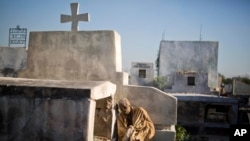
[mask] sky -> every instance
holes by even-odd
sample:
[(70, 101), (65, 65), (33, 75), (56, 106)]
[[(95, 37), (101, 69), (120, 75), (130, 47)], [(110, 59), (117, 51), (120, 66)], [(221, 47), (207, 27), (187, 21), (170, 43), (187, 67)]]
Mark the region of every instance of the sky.
[(80, 4), (79, 9), (79, 14), (86, 13), (90, 14), (90, 22), (79, 22), (79, 31), (107, 30), (114, 30), (119, 33), (121, 37), (122, 57), (123, 71), (129, 72), (132, 62), (150, 62), (155, 63), (161, 40), (190, 41), (198, 41), (201, 36), (203, 41), (219, 41), (218, 72), (227, 77), (241, 76), (250, 75), (250, 0), (73, 0), (0, 0), (0, 46), (8, 46), (9, 28), (14, 28), (18, 25), (22, 28), (27, 28), (28, 32), (35, 31), (71, 31), (71, 23), (60, 23), (60, 14), (71, 15), (70, 3), (77, 2)]

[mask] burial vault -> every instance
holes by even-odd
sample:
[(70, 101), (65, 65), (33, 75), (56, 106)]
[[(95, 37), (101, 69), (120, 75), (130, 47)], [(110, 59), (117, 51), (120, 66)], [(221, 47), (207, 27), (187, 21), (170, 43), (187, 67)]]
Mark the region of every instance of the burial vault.
[(134, 85), (135, 85), (152, 86), (154, 81), (154, 65), (153, 63), (139, 62), (132, 62), (131, 64), (130, 77), (129, 84)]
[[(101, 99), (114, 96), (116, 88), (116, 85), (106, 81), (76, 81), (54, 80), (29, 79), (25, 78), (6, 78), (2, 77), (0, 80), (0, 120), (1, 128), (0, 139), (1, 141), (14, 140), (24, 140), (28, 141), (39, 140), (50, 140), (57, 141), (78, 140), (91, 141), (94, 137), (94, 126), (95, 120), (94, 120), (97, 101)], [(111, 134), (111, 130), (110, 126), (105, 132), (101, 132), (106, 136), (110, 137), (107, 133)]]
[[(190, 87), (196, 87), (193, 92), (199, 93), (203, 93), (208, 87), (212, 90), (218, 87), (218, 73), (217, 69), (218, 61), (218, 47), (219, 43), (216, 41), (171, 41), (163, 40), (160, 42), (160, 46), (158, 60), (158, 77), (164, 77), (166, 82), (166, 87), (164, 88), (168, 91), (175, 92), (176, 88), (178, 87), (176, 81), (175, 77), (183, 77), (187, 78), (181, 83), (185, 83), (187, 89), (182, 89), (182, 92), (190, 92)], [(204, 77), (195, 77), (195, 75), (200, 76), (204, 74), (207, 75), (207, 84), (204, 83)], [(192, 76), (188, 75), (181, 75), (179, 73), (186, 74), (182, 72), (190, 72), (194, 74)], [(191, 86), (188, 85), (192, 83), (196, 84)], [(177, 83), (180, 84), (180, 82)]]
[[(31, 32), (30, 35), (29, 45), (26, 70), (20, 71), (19, 77), (38, 80), (74, 81), (85, 81), (91, 83), (93, 82), (108, 81), (116, 85), (116, 89), (115, 94), (105, 98), (102, 93), (96, 94), (101, 96), (105, 100), (95, 100), (94, 111), (88, 111), (95, 113), (94, 120), (94, 125), (88, 125), (95, 129), (93, 133), (89, 133), (88, 137), (104, 138), (109, 139), (116, 139), (114, 123), (116, 116), (115, 109), (116, 101), (124, 97), (128, 98), (134, 106), (140, 106), (145, 108), (151, 116), (156, 128), (156, 133), (154, 140), (175, 140), (175, 128), (174, 126), (177, 122), (177, 99), (169, 94), (163, 92), (153, 87), (147, 87), (128, 85), (128, 74), (121, 71), (122, 70), (120, 37), (118, 33), (114, 31), (80, 31), (76, 32), (68, 31), (48, 31), (44, 32)], [(111, 100), (111, 109), (107, 110), (105, 107), (109, 104)], [(104, 117), (108, 119), (108, 121), (103, 121)], [(113, 92), (107, 91), (111, 94)], [(54, 117), (55, 119), (61, 117)], [(105, 128), (105, 130), (99, 130)]]

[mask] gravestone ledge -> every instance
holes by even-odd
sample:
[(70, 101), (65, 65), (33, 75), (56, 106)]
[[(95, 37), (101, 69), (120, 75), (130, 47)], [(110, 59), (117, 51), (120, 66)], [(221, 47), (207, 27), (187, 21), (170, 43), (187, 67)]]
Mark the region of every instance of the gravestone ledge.
[(10, 86), (29, 87), (38, 87), (59, 88), (68, 89), (85, 90), (89, 90), (91, 91), (90, 98), (96, 100), (112, 96), (114, 94), (115, 94), (116, 89), (116, 85), (108, 81), (77, 81), (57, 80), (52, 80), (34, 79), (18, 78), (0, 77), (0, 86), (6, 86), (10, 87)]

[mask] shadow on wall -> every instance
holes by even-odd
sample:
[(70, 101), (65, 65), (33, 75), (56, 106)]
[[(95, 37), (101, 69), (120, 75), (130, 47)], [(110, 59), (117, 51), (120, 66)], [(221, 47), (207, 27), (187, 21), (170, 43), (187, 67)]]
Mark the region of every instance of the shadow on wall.
[(0, 77), (18, 77), (18, 72), (15, 70), (11, 68), (4, 68), (0, 70), (0, 74), (1, 72)]

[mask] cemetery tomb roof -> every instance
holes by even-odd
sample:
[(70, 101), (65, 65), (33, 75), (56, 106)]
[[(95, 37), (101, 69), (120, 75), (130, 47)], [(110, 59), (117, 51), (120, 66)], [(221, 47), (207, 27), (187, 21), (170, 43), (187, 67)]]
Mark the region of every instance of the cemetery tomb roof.
[(96, 99), (96, 100), (99, 99), (103, 98), (108, 97), (115, 94), (116, 89), (116, 85), (108, 81), (73, 81), (59, 80), (55, 80), (35, 79), (17, 78), (1, 77), (0, 78), (0, 85), (5, 86), (12, 86), (31, 87), (41, 87), (54, 88), (73, 89), (86, 90), (90, 90), (91, 92), (91, 98)]
[(177, 94), (171, 94), (174, 96), (179, 100), (181, 101), (185, 101), (202, 102), (208, 102), (229, 103), (237, 104), (238, 102), (239, 101), (235, 98), (226, 97), (213, 95), (202, 94), (190, 93), (179, 93)]

